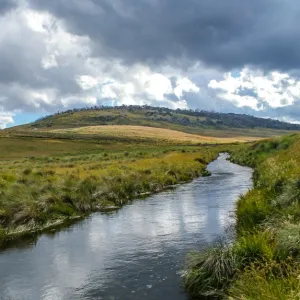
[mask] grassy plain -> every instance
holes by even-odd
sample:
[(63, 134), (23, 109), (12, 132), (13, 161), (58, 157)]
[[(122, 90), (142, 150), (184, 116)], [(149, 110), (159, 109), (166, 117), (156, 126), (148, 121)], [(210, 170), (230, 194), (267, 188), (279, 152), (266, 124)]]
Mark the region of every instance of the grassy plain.
[[(188, 181), (202, 174), (207, 175), (205, 170), (206, 164), (215, 158), (224, 146), (213, 145), (209, 146), (200, 144), (201, 138), (194, 143), (187, 134), (180, 133), (174, 138), (173, 134), (166, 134), (165, 130), (140, 129), (129, 130), (114, 127), (109, 130), (116, 133), (110, 136), (92, 132), (88, 137), (80, 133), (74, 135), (68, 131), (58, 133), (49, 131), (42, 133), (22, 134), (9, 130), (0, 132), (0, 238), (2, 245), (11, 239), (32, 232), (36, 232), (95, 211), (101, 211), (109, 209), (116, 209), (136, 198), (141, 198), (148, 194), (158, 192), (175, 184)], [(147, 138), (141, 138), (145, 134)]]
[(300, 299), (300, 170), (300, 135), (294, 135), (281, 138), (257, 142), (249, 145), (240, 145), (232, 149), (232, 160), (238, 163), (254, 167), (254, 188), (238, 201), (236, 211), (237, 218), (236, 233), (236, 239), (231, 245), (219, 245), (213, 246), (204, 252), (192, 255), (187, 275), (185, 281), (187, 290), (194, 296), (207, 295), (214, 295), (229, 299), (249, 299), (253, 300), (268, 299), (280, 299), (287, 300)]

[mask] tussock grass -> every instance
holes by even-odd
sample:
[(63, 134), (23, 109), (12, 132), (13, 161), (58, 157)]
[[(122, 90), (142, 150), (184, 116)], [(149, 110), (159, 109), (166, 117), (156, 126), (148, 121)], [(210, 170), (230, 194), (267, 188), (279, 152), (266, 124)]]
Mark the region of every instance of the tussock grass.
[(237, 270), (240, 268), (242, 261), (232, 247), (227, 247), (220, 245), (206, 249), (204, 252), (192, 253), (188, 258), (189, 262), (186, 276), (185, 277), (185, 288), (193, 297), (206, 296), (221, 296), (226, 288), (228, 288), (231, 282), (236, 275)]
[(289, 263), (279, 263), (274, 261), (269, 263), (259, 264), (252, 264), (245, 270), (233, 284), (229, 290), (229, 299), (246, 300), (259, 300), (263, 299), (270, 300), (285, 300), (300, 299), (300, 281), (299, 274), (300, 272), (299, 265), (293, 265)]
[[(16, 148), (0, 160), (0, 222), (1, 230), (0, 239), (2, 240), (12, 237), (17, 232), (35, 231), (56, 222), (84, 215), (94, 211), (118, 208), (132, 200), (141, 197), (146, 194), (159, 192), (175, 184), (188, 181), (202, 174), (206, 175), (205, 168), (207, 163), (214, 159), (221, 150), (221, 146), (210, 147), (169, 144), (155, 144), (123, 142), (110, 148), (108, 144), (99, 144), (90, 141), (86, 143), (92, 148), (83, 148), (80, 141), (73, 152), (71, 146), (77, 143), (64, 140), (57, 143), (58, 147), (55, 151), (50, 148), (46, 157), (40, 154), (39, 146), (45, 147), (50, 143), (41, 139), (31, 145), (31, 157), (12, 160), (20, 155), (19, 140), (16, 144)], [(23, 146), (27, 149), (29, 140), (22, 140)], [(61, 150), (59, 155), (55, 154)]]
[[(287, 300), (300, 299), (300, 213), (300, 135), (292, 135), (281, 138), (263, 141), (246, 145), (238, 145), (232, 149), (232, 160), (241, 164), (253, 166), (255, 170), (254, 177), (254, 188), (239, 199), (236, 210), (237, 220), (236, 228), (237, 234), (236, 239), (232, 244), (216, 249), (212, 248), (201, 254), (197, 254), (198, 261), (188, 269), (186, 279), (186, 288), (193, 295), (199, 296), (214, 293), (222, 298), (237, 299), (280, 299)], [(234, 271), (231, 265), (235, 266)]]

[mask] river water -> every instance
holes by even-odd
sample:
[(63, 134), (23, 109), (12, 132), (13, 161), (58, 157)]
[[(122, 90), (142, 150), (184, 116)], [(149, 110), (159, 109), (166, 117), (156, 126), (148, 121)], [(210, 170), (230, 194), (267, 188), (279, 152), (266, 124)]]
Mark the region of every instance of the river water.
[(138, 300), (142, 299), (149, 300), (184, 300), (188, 298), (182, 287), (180, 273), (184, 265), (187, 254), (193, 250), (203, 249), (208, 244), (224, 234), (225, 229), (234, 223), (233, 211), (236, 200), (252, 186), (252, 169), (245, 167), (241, 167), (226, 160), (226, 154), (221, 154), (217, 160), (208, 165), (208, 169), (213, 176), (196, 179), (190, 183), (182, 185), (173, 190), (164, 192), (130, 204), (115, 212), (107, 214), (97, 213), (65, 230), (53, 235), (42, 235), (35, 244), (25, 247), (6, 250), (0, 253), (0, 299), (41, 300), (77, 299)]

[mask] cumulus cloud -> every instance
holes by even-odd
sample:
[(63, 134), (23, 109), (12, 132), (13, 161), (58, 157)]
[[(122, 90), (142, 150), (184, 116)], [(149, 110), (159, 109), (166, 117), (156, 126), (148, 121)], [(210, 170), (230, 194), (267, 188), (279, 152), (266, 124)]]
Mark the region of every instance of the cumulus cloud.
[[(127, 0), (55, 0), (1, 0), (0, 6), (0, 111), (9, 113), (9, 119), (15, 114), (26, 112), (50, 113), (75, 107), (105, 104), (113, 105), (132, 104), (146, 104), (176, 108), (195, 108), (225, 112), (247, 113), (263, 116), (298, 120), (300, 113), (299, 98), (300, 94), (299, 75), (300, 47), (296, 41), (299, 34), (298, 18), (300, 5), (297, 0), (255, 0), (251, 1), (229, 0), (225, 2), (214, 0), (143, 0), (139, 1)], [(7, 124), (8, 114), (2, 124)]]
[(230, 72), (224, 75), (224, 79), (220, 81), (212, 80), (209, 82), (208, 86), (213, 89), (219, 90), (218, 97), (231, 101), (237, 106), (248, 106), (257, 110), (263, 110), (266, 106), (270, 108), (275, 108), (289, 106), (295, 103), (300, 97), (300, 82), (295, 78), (285, 73), (275, 72), (271, 72), (265, 75), (262, 71), (256, 70), (252, 70), (248, 68), (244, 68), (239, 74), (235, 76)]
[(12, 124), (14, 123), (13, 116), (9, 114), (1, 113), (0, 111), (0, 129), (2, 129), (6, 128), (7, 125)]
[[(178, 82), (182, 80), (189, 81), (182, 76), (180, 70), (176, 72), (172, 67), (165, 71), (158, 72), (145, 65), (137, 64), (126, 66), (117, 59), (112, 59), (105, 57), (95, 57), (91, 55), (92, 42), (88, 36), (78, 36), (67, 31), (62, 21), (47, 12), (38, 12), (31, 9), (24, 2), (18, 9), (8, 12), (0, 16), (0, 25), (6, 29), (0, 32), (0, 107), (3, 111), (18, 112), (26, 111), (33, 112), (51, 112), (78, 106), (98, 105), (102, 103), (121, 104), (149, 104), (153, 101), (171, 102), (164, 96), (176, 93), (169, 77), (174, 77)], [(182, 88), (179, 96), (179, 93), (174, 107), (187, 106), (182, 98), (185, 92), (197, 92), (196, 85), (191, 82)]]

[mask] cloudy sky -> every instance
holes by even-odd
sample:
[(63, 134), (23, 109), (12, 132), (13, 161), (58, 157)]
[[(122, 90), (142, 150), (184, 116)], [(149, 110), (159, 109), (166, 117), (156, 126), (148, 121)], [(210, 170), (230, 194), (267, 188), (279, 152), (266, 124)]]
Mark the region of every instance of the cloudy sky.
[(31, 121), (41, 116), (70, 108), (100, 105), (145, 104), (175, 108), (195, 108), (214, 111), (244, 113), (296, 122), (300, 121), (300, 1), (294, 0), (92, 0), (0, 0), (0, 128)]

